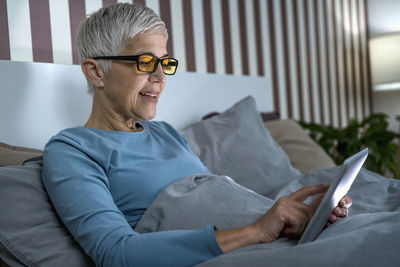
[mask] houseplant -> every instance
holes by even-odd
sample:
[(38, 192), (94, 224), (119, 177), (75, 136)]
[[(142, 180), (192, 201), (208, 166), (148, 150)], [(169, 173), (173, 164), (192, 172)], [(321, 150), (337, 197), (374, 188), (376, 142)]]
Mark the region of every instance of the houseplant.
[(342, 164), (346, 158), (367, 147), (369, 148), (369, 155), (365, 163), (364, 167), (369, 170), (384, 175), (394, 175), (392, 176), (400, 180), (400, 173), (398, 167), (400, 163), (398, 138), (400, 138), (400, 134), (393, 132), (388, 129), (387, 114), (377, 113), (368, 116), (360, 122), (354, 119), (351, 120), (347, 127), (340, 129), (329, 126), (325, 126), (314, 123), (309, 123), (301, 121), (298, 123), (308, 131), (310, 136), (318, 143), (322, 146), (325, 151), (329, 154), (336, 164)]

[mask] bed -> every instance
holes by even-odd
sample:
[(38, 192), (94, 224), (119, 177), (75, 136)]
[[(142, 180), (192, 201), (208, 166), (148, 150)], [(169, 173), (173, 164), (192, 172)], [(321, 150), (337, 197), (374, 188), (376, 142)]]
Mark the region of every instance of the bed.
[[(294, 120), (279, 119), (273, 108), (272, 95), (267, 78), (253, 77), (241, 77), (212, 74), (179, 73), (169, 80), (158, 109), (156, 120), (164, 120), (171, 124), (184, 135), (192, 149), (215, 175), (187, 177), (177, 184), (172, 184), (161, 193), (145, 213), (135, 229), (141, 233), (174, 229), (196, 229), (210, 223), (215, 224), (220, 228), (237, 227), (256, 219), (279, 197), (290, 193), (302, 186), (317, 183), (327, 183), (342, 171)], [(78, 66), (38, 63), (0, 61), (0, 76), (2, 83), (0, 93), (0, 206), (0, 256), (5, 266), (92, 266), (93, 262), (88, 258), (63, 225), (53, 208), (42, 185), (40, 177), (42, 149), (49, 138), (62, 129), (83, 124), (89, 113), (91, 100), (85, 90), (86, 84)], [(204, 262), (200, 266), (342, 266), (399, 266), (400, 259), (400, 181), (386, 178), (363, 169), (350, 192), (354, 202), (349, 217), (327, 228), (315, 242), (297, 246), (295, 240), (281, 239), (271, 244), (258, 245), (240, 249)], [(199, 190), (180, 192), (190, 184)], [(219, 112), (217, 116), (201, 119), (211, 112)], [(194, 199), (203, 199), (201, 207)], [(219, 207), (210, 211), (210, 205)]]

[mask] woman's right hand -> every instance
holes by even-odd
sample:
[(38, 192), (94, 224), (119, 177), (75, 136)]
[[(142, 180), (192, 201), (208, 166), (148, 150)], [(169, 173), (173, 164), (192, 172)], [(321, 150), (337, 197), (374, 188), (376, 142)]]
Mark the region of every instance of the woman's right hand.
[[(313, 215), (329, 186), (330, 185), (314, 185), (302, 188), (288, 196), (280, 198), (259, 220), (252, 224), (253, 230), (257, 243), (265, 243), (272, 242), (278, 239), (281, 235), (294, 238), (298, 237), (302, 234)], [(307, 198), (316, 194), (320, 194), (309, 204), (302, 203)]]
[[(221, 249), (225, 253), (235, 249), (255, 244), (272, 242), (278, 239), (281, 235), (289, 237), (297, 237), (302, 234), (328, 188), (330, 185), (315, 185), (302, 188), (288, 196), (282, 197), (258, 220), (254, 223), (244, 227), (232, 229), (220, 230), (215, 230), (216, 239)], [(309, 204), (304, 204), (303, 201), (316, 194), (320, 194)]]

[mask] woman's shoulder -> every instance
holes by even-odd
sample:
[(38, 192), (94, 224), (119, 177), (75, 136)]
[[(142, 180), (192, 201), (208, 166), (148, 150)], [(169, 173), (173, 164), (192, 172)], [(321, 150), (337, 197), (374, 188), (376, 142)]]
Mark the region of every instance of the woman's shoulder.
[(76, 150), (87, 150), (93, 148), (100, 149), (105, 148), (109, 146), (110, 140), (100, 133), (94, 129), (82, 126), (77, 126), (79, 127), (74, 127), (65, 129), (61, 131), (51, 138), (45, 147), (45, 152), (51, 147), (58, 151), (61, 149), (64, 149), (68, 147), (72, 147)]
[(93, 137), (93, 132), (89, 130), (89, 128), (82, 126), (79, 126), (75, 127), (67, 128), (63, 130), (62, 130), (52, 137), (49, 142), (60, 141), (67, 143), (82, 143), (82, 141), (87, 140), (91, 140), (89, 139)]
[(116, 146), (114, 142), (99, 133), (93, 129), (79, 125), (78, 127), (68, 128), (61, 131), (50, 139), (46, 145), (44, 151), (45, 159), (54, 158), (59, 158), (71, 160), (71, 158), (88, 158), (93, 159), (97, 162), (101, 162), (101, 165), (106, 166), (110, 155)]

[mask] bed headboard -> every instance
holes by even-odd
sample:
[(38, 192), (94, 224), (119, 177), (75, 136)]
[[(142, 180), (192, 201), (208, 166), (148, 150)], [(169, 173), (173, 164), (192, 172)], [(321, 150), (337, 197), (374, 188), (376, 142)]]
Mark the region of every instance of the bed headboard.
[[(79, 65), (56, 64), (8, 61), (0, 60), (0, 141), (13, 145), (42, 149), (50, 137), (65, 128), (85, 124), (91, 109), (92, 98), (87, 92), (87, 85)], [(168, 122), (179, 130), (199, 120), (210, 111), (223, 111), (240, 99), (248, 95), (254, 95), (259, 112), (273, 111), (272, 94), (266, 77), (259, 77), (179, 72), (175, 75), (168, 77), (167, 85), (158, 105), (156, 120), (163, 120)]]

